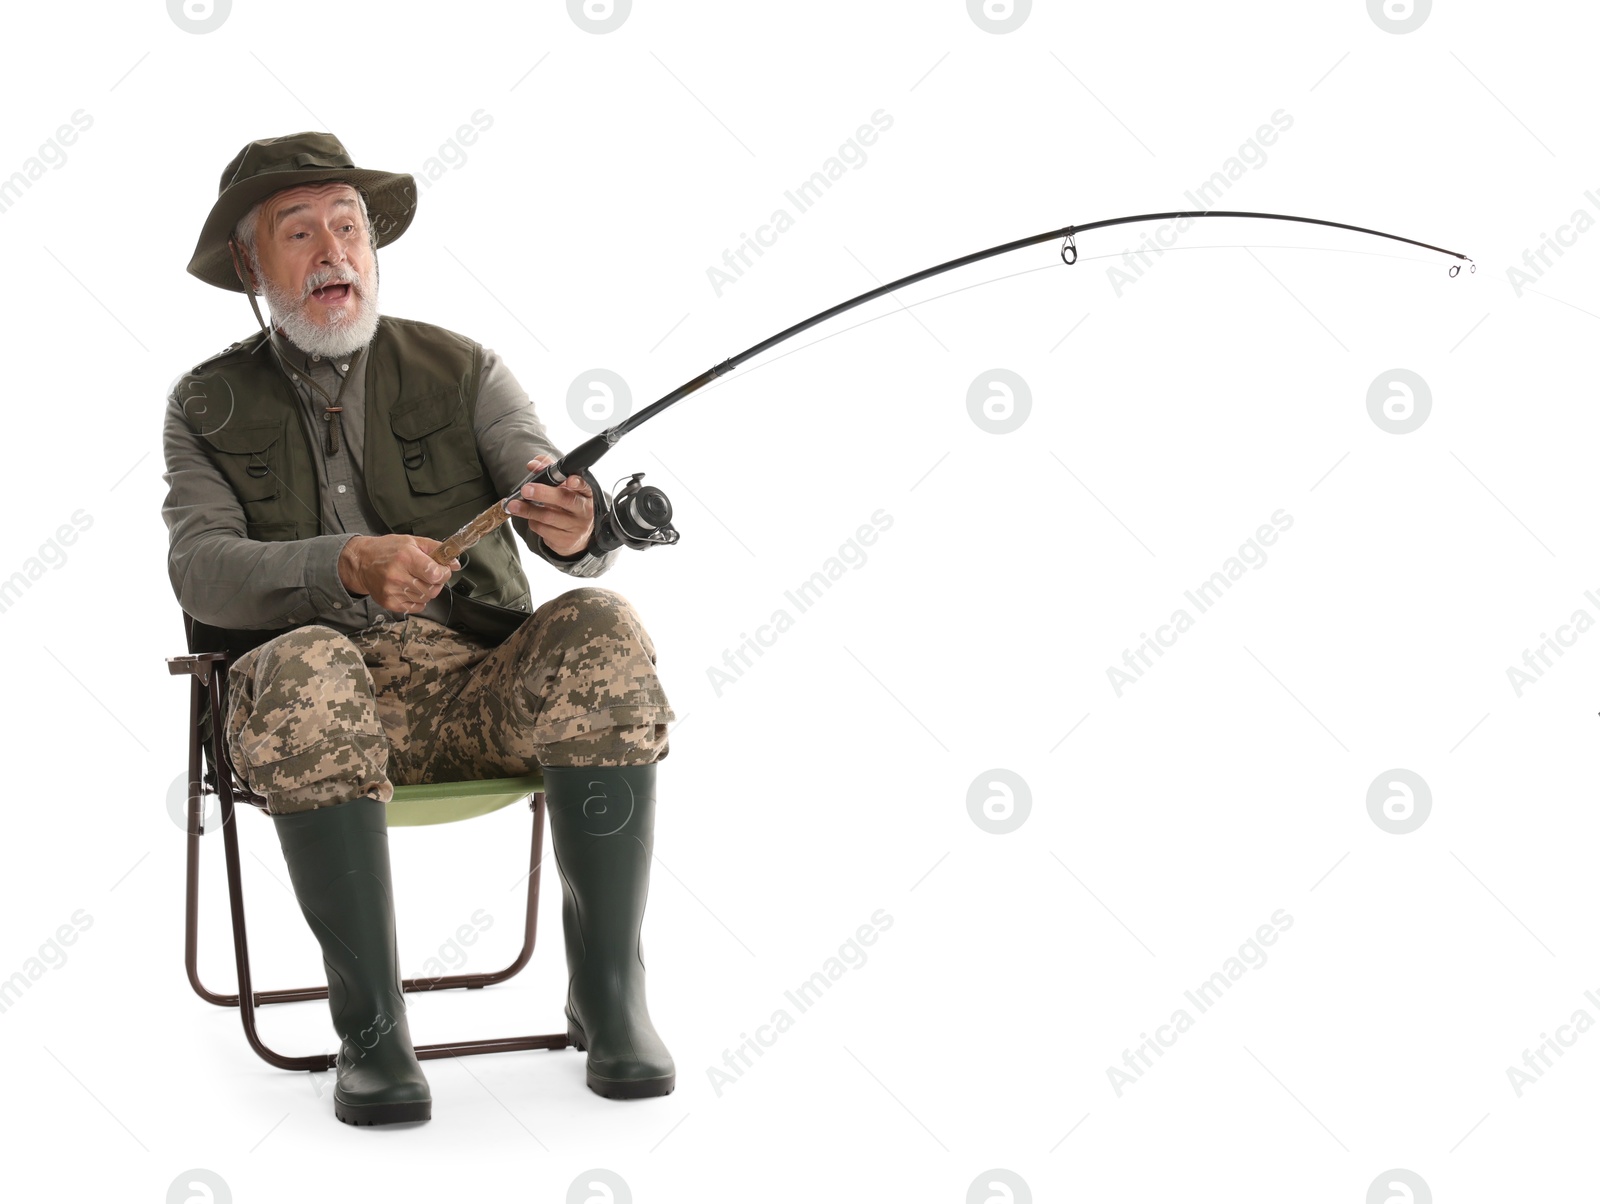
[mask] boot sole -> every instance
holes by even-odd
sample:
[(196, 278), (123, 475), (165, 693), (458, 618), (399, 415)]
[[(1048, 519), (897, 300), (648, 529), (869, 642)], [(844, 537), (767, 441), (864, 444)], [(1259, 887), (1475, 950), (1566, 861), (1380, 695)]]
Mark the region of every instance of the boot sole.
[(427, 1121), (431, 1119), (431, 1100), (384, 1103), (363, 1105), (342, 1103), (335, 1097), (335, 1111), (336, 1119), (344, 1123), (359, 1126), (369, 1126), (409, 1122)]
[[(675, 1088), (675, 1073), (655, 1078), (622, 1080), (605, 1078), (586, 1068), (586, 1083), (590, 1089), (605, 1098), (619, 1099), (649, 1098), (670, 1094)], [(587, 1051), (587, 1039), (580, 1025), (569, 1017), (568, 1028), (568, 1041), (580, 1051)]]

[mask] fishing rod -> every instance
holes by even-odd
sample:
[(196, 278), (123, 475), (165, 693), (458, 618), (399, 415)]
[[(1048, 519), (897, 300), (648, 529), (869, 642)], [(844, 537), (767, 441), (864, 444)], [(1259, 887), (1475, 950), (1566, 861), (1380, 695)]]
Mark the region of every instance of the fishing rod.
[(604, 495), (591, 469), (624, 435), (748, 360), (814, 326), (882, 295), (960, 267), (1041, 243), (1062, 239), (1059, 255), (1064, 266), (1078, 263), (1077, 234), (1139, 222), (1217, 217), (1286, 221), (1346, 230), (1396, 241), (1446, 255), (1462, 262), (1450, 265), (1448, 275), (1456, 278), (1464, 262), (1474, 274), (1477, 264), (1460, 252), (1383, 231), (1330, 220), (1264, 212), (1207, 210), (1162, 212), (1118, 217), (1064, 227), (981, 250), (892, 281), (817, 313), (720, 362), (643, 409), (575, 447), (558, 460), (525, 477), (512, 494), (485, 510), (436, 548), (431, 558), (443, 566), (510, 518), (508, 505), (521, 498), (522, 488), (529, 484), (557, 485), (570, 476), (580, 476), (588, 485), (596, 506), (595, 522), (585, 551), (599, 555), (625, 545), (637, 549), (675, 544), (680, 534), (671, 524), (672, 505), (660, 488), (642, 485), (643, 472), (635, 473), (618, 491), (609, 507), (602, 506)]

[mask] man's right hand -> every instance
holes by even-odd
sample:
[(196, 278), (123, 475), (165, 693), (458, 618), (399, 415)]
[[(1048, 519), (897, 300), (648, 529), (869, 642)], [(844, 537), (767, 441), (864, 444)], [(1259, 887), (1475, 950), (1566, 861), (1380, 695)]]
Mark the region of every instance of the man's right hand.
[(461, 570), (459, 560), (452, 560), (448, 569), (432, 560), (430, 555), (442, 542), (419, 536), (394, 534), (383, 536), (353, 536), (343, 547), (338, 563), (339, 577), (351, 595), (370, 595), (382, 608), (399, 613), (417, 613), (442, 590), (452, 572)]

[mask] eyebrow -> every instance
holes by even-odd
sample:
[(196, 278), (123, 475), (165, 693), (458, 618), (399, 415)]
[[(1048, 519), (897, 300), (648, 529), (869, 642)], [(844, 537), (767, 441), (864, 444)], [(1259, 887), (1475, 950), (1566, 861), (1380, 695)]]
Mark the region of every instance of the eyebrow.
[[(290, 217), (312, 207), (312, 202), (303, 201), (290, 206), (277, 214), (273, 217), (272, 224), (275, 230)], [(353, 208), (357, 207), (354, 199), (350, 197), (341, 197), (332, 204), (334, 208), (347, 206)]]

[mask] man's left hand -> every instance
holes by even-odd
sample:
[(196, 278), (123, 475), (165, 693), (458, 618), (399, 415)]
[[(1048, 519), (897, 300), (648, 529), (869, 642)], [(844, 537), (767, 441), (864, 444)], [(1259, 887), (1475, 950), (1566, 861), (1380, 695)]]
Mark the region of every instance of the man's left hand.
[[(594, 522), (594, 503), (591, 490), (582, 476), (570, 474), (560, 485), (530, 484), (522, 486), (521, 500), (512, 501), (507, 508), (510, 515), (527, 519), (530, 527), (554, 553), (564, 556), (576, 555), (588, 545)], [(554, 457), (542, 454), (526, 464), (530, 472), (538, 471), (554, 461)]]

